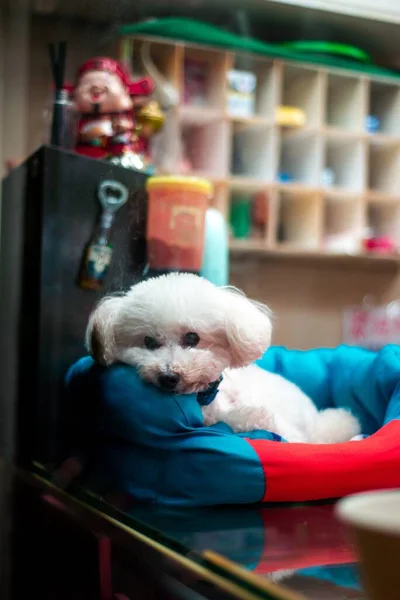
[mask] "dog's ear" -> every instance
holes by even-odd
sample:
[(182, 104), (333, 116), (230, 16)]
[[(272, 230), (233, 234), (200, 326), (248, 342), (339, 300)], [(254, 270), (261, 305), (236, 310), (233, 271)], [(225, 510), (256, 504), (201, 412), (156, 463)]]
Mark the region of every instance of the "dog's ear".
[(109, 297), (102, 300), (91, 314), (86, 331), (86, 348), (95, 361), (104, 366), (112, 365), (116, 360), (115, 326), (123, 297)]
[(225, 333), (231, 357), (231, 368), (237, 368), (247, 366), (262, 356), (269, 346), (271, 341), (272, 327), (272, 313), (265, 305), (248, 299), (245, 295), (235, 288), (228, 287), (221, 290), (225, 296), (226, 309), (225, 318)]

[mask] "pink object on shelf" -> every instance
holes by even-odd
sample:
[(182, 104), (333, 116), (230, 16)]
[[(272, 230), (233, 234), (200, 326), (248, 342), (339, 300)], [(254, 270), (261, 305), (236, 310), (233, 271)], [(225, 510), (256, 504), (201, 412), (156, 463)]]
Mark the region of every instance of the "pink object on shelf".
[(199, 106), (203, 106), (206, 102), (206, 71), (207, 67), (205, 63), (188, 59), (190, 60), (185, 60), (184, 69), (184, 102), (187, 104), (191, 104)]
[(396, 243), (388, 236), (381, 236), (365, 239), (363, 242), (364, 249), (368, 252), (383, 253), (381, 254), (390, 253), (395, 253), (398, 249)]

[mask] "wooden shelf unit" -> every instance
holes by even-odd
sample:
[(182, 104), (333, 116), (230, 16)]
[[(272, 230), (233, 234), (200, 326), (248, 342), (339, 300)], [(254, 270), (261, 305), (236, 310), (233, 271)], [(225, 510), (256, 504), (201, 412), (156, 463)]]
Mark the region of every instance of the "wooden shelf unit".
[[(254, 194), (264, 192), (268, 210), (264, 231), (246, 239), (232, 239), (232, 249), (273, 255), (324, 256), (329, 257), (342, 256), (347, 252), (332, 251), (327, 244), (327, 236), (351, 234), (360, 239), (366, 227), (373, 227), (377, 234), (391, 235), (400, 247), (400, 80), (371, 77), (356, 72), (299, 63), (293, 64), (284, 61), (152, 38), (126, 38), (121, 41), (121, 55), (134, 71), (139, 72), (139, 49), (144, 40), (151, 43), (151, 53), (154, 61), (163, 74), (180, 92), (181, 104), (168, 112), (163, 145), (164, 153), (158, 156), (158, 168), (163, 172), (180, 173), (183, 150), (189, 158), (195, 174), (205, 176), (214, 182), (216, 192), (211, 202), (229, 219), (231, 204), (239, 198), (253, 198)], [(227, 105), (227, 72), (232, 69), (242, 69), (256, 73), (255, 114), (247, 118), (229, 115)], [(203, 102), (185, 103), (184, 85), (185, 69), (193, 59), (204, 66), (206, 92)], [(276, 125), (276, 111), (281, 104), (296, 106), (304, 110), (307, 122), (303, 128), (284, 128)], [(368, 114), (378, 117), (381, 125), (378, 133), (368, 133), (366, 126)], [(375, 261), (397, 262), (397, 257), (374, 256)], [(278, 176), (287, 172), (293, 179), (288, 182), (281, 181)], [(326, 179), (326, 169), (335, 175), (334, 183)], [(354, 250), (354, 257), (360, 257), (360, 250)]]

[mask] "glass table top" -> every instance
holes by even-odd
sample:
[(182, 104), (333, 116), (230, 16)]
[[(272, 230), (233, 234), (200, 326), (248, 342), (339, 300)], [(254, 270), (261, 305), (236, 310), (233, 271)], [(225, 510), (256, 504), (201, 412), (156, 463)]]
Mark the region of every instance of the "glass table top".
[[(72, 495), (94, 508), (108, 514), (125, 525), (194, 560), (205, 559), (218, 567), (218, 560), (222, 557), (254, 574), (272, 581), (302, 595), (309, 600), (369, 600), (363, 586), (356, 555), (345, 528), (336, 518), (334, 503), (315, 503), (304, 505), (266, 505), (225, 506), (197, 509), (166, 509), (159, 506), (133, 505), (122, 497), (107, 497), (106, 501), (73, 485)], [(40, 467), (35, 471), (48, 481), (47, 473)]]
[(215, 552), (262, 577), (267, 578), (302, 594), (310, 600), (367, 600), (360, 578), (356, 557), (344, 529), (335, 517), (333, 504), (314, 504), (305, 506), (224, 507), (198, 510), (165, 510), (137, 507), (124, 514), (135, 521), (156, 530), (161, 535), (182, 546), (186, 554), (205, 554), (212, 557)]

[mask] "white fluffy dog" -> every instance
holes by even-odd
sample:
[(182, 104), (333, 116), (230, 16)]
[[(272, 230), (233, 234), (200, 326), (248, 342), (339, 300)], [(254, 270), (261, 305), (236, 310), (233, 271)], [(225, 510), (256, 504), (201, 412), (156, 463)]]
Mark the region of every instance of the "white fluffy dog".
[(270, 310), (262, 304), (249, 300), (239, 291), (231, 287), (219, 288), (199, 276), (187, 274), (171, 274), (147, 280), (133, 286), (126, 294), (103, 299), (91, 315), (87, 331), (87, 346), (94, 359), (104, 366), (122, 362), (136, 367), (141, 378), (169, 392), (186, 394), (204, 391), (223, 375), (218, 394), (211, 404), (203, 408), (205, 425), (210, 425), (223, 420), (237, 432), (261, 429), (272, 431), (292, 442), (330, 443), (347, 441), (359, 433), (359, 423), (348, 411), (341, 409), (329, 409), (318, 412), (313, 403), (297, 386), (275, 374), (265, 371), (252, 363), (262, 355), (270, 345), (272, 327)]

